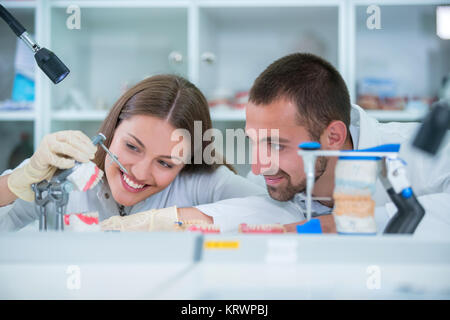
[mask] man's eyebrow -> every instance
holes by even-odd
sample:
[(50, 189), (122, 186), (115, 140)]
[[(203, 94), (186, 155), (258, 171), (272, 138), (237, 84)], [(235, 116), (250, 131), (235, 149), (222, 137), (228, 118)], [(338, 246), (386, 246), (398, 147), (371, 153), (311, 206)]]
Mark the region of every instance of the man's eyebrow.
[(272, 141), (276, 142), (283, 143), (288, 143), (290, 140), (284, 138), (276, 137), (265, 137), (261, 139), (260, 142), (274, 142)]
[(145, 149), (145, 145), (136, 137), (130, 133), (128, 133), (128, 135), (135, 139), (138, 144), (143, 148)]
[[(260, 142), (264, 142), (269, 141), (267, 142), (272, 142), (272, 140), (276, 140), (281, 143), (287, 143), (291, 141), (288, 139), (277, 137), (272, 139), (272, 137), (265, 137), (260, 140)], [(250, 139), (252, 138), (245, 132), (245, 138)]]

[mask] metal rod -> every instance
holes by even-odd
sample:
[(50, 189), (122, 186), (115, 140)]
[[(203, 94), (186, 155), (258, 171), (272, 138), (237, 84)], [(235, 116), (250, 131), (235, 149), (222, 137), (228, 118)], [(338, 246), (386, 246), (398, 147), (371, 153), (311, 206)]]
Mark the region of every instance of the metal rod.
[(102, 147), (107, 153), (111, 158), (113, 161), (117, 163), (121, 170), (127, 174), (128, 174), (128, 172), (118, 160), (117, 156), (116, 156), (109, 151), (103, 143), (100, 143), (100, 144)]

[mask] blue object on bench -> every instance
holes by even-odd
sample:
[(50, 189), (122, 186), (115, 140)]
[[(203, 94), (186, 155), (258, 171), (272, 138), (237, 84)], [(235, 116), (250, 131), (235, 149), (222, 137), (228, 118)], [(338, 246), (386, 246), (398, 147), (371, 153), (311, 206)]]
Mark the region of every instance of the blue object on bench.
[(310, 221), (302, 225), (296, 225), (297, 233), (301, 233), (306, 234), (304, 233), (314, 234), (318, 234), (322, 233), (322, 231), (320, 221), (319, 219), (311, 219)]

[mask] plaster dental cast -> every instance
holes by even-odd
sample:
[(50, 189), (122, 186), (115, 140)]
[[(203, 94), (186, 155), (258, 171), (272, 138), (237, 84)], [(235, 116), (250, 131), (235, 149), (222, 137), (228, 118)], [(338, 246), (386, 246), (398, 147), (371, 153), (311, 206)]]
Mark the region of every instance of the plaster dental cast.
[[(120, 161), (128, 173), (124, 173), (116, 163), (111, 161), (103, 149), (95, 147), (86, 135), (78, 131), (61, 131), (50, 134), (45, 137), (31, 158), (24, 161), (18, 168), (4, 172), (0, 179), (0, 206), (10, 205), (8, 211), (0, 216), (0, 230), (7, 231), (18, 230), (39, 218), (39, 211), (33, 203), (34, 197), (31, 184), (50, 178), (58, 168), (70, 168), (75, 164), (75, 160), (82, 163), (93, 161), (104, 173), (103, 179), (93, 188), (85, 192), (79, 191), (71, 191), (66, 213), (98, 212), (100, 221), (116, 216), (132, 216), (142, 212), (151, 213), (151, 222), (154, 227), (164, 229), (165, 224), (160, 222), (169, 221), (172, 226), (174, 221), (196, 219), (204, 215), (196, 213), (192, 218), (189, 211), (177, 213), (176, 207), (189, 207), (231, 198), (262, 194), (266, 191), (263, 188), (234, 173), (228, 164), (195, 163), (186, 159), (194, 156), (194, 152), (182, 154), (180, 159), (173, 157), (171, 152), (174, 146), (181, 142), (171, 140), (172, 131), (179, 128), (187, 130), (193, 137), (194, 121), (200, 121), (204, 132), (212, 127), (207, 101), (201, 92), (192, 84), (181, 77), (169, 75), (158, 75), (143, 80), (120, 97), (99, 129), (107, 138), (104, 144)], [(194, 150), (193, 141), (182, 140), (190, 146), (187, 150)], [(196, 152), (202, 152), (207, 145), (205, 141)]]
[[(274, 129), (280, 130), (277, 138), (269, 135), (256, 137), (249, 135), (255, 149), (262, 144), (272, 145), (267, 150), (278, 150), (278, 163), (264, 165), (257, 160), (252, 165), (252, 173), (248, 178), (266, 186), (268, 194), (236, 199), (223, 200), (216, 203), (199, 205), (194, 208), (182, 208), (183, 212), (190, 211), (192, 215), (199, 214), (198, 218), (218, 225), (222, 232), (238, 230), (239, 223), (262, 224), (281, 223), (289, 231), (295, 231), (296, 225), (305, 223), (305, 197), (306, 179), (302, 160), (297, 153), (299, 144), (308, 141), (318, 141), (324, 150), (345, 150), (364, 149), (391, 143), (400, 144), (399, 157), (406, 161), (407, 176), (415, 193), (427, 212), (415, 231), (414, 236), (435, 237), (450, 237), (450, 144), (447, 139), (436, 158), (415, 150), (411, 143), (418, 128), (418, 123), (380, 123), (358, 106), (351, 104), (348, 91), (344, 81), (336, 69), (328, 62), (312, 54), (296, 53), (279, 59), (271, 64), (255, 81), (250, 91), (249, 103), (246, 108), (246, 131), (263, 128), (270, 132)], [(323, 232), (337, 232), (332, 212), (334, 206), (335, 170), (338, 158), (317, 158), (313, 196), (318, 200), (313, 201), (312, 208), (321, 222)], [(375, 203), (375, 216), (377, 232), (381, 233), (396, 209), (378, 178), (375, 191), (371, 198)], [(279, 168), (277, 172), (268, 172), (275, 167)], [(370, 202), (362, 206), (371, 209)], [(278, 141), (276, 146), (272, 146), (274, 139)]]

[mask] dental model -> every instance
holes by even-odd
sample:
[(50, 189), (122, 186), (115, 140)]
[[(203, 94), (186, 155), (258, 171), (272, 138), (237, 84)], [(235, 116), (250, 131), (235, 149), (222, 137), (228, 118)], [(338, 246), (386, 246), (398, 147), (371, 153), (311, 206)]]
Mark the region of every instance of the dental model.
[(195, 220), (192, 220), (188, 221), (180, 221), (176, 223), (175, 224), (176, 229), (180, 231), (185, 231), (207, 233), (220, 233), (220, 227), (217, 225), (206, 223), (205, 221)]
[(239, 225), (239, 233), (265, 233), (263, 234), (272, 233), (285, 233), (286, 229), (280, 224), (272, 224), (252, 225), (248, 225), (244, 223), (243, 223)]
[(68, 231), (81, 232), (85, 232), (100, 231), (99, 221), (98, 220), (98, 212), (93, 212), (89, 213), (82, 213), (64, 214), (64, 230)]
[(66, 179), (71, 182), (74, 186), (77, 191), (82, 191), (84, 192), (88, 190), (93, 188), (102, 178), (104, 173), (92, 162), (88, 162), (86, 163), (82, 163), (78, 164), (74, 171)]
[(376, 234), (376, 224), (374, 216), (375, 206), (375, 201), (371, 198), (375, 190), (378, 168), (378, 163), (377, 159), (362, 159), (347, 157), (338, 160), (335, 172), (335, 187), (333, 195), (335, 205), (333, 211), (336, 227), (338, 233), (349, 234), (361, 233), (362, 234)]

